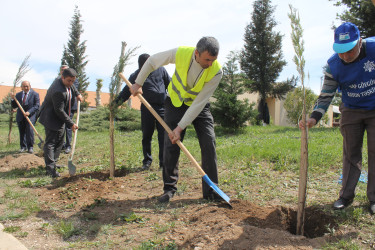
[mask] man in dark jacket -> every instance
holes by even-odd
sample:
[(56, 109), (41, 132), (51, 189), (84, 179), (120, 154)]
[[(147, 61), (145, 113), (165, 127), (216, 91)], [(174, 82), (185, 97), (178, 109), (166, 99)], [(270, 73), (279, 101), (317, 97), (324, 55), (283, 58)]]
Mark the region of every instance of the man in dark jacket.
[[(69, 154), (71, 151), (72, 132), (72, 131), (67, 125), (65, 131), (66, 133), (65, 140), (62, 148), (66, 154)], [(70, 118), (73, 119), (73, 117), (77, 110), (77, 102), (74, 98), (74, 102), (72, 105), (71, 109)], [(60, 68), (60, 72), (59, 76), (61, 79), (62, 72), (70, 66), (66, 65), (62, 65)], [(76, 88), (78, 91), (79, 84), (77, 79), (76, 79), (73, 84)]]
[[(34, 125), (36, 121), (36, 115), (38, 112), (40, 104), (40, 99), (38, 93), (31, 89), (30, 82), (24, 80), (21, 84), (22, 91), (18, 93), (14, 96), (12, 94), (12, 103), (11, 101), (12, 108), (18, 108), (17, 112), (16, 119), (18, 125), (20, 137), (20, 152), (26, 151), (27, 149), (29, 153), (33, 153), (34, 136), (34, 132), (32, 127), (25, 117), (26, 115)], [(17, 102), (16, 104), (15, 97), (25, 112), (25, 116), (22, 112), (18, 107)]]
[(55, 178), (60, 176), (56, 169), (56, 162), (59, 157), (63, 143), (65, 128), (66, 125), (74, 131), (79, 128), (72, 120), (70, 117), (71, 107), (76, 97), (79, 101), (83, 101), (82, 97), (73, 84), (76, 78), (77, 74), (74, 69), (68, 68), (63, 71), (61, 78), (56, 78), (48, 90), (44, 101), (41, 108), (39, 121), (45, 128), (45, 132), (46, 136), (44, 148), (44, 155), (47, 175), (50, 175)]
[[(152, 162), (151, 145), (152, 137), (156, 126), (158, 132), (159, 154), (159, 164), (160, 168), (163, 168), (163, 156), (164, 134), (164, 129), (145, 106), (142, 103), (141, 108), (141, 124), (143, 137), (142, 138), (142, 145), (144, 158), (143, 161), (142, 170), (146, 170), (150, 168)], [(155, 111), (159, 114), (162, 119), (164, 119), (164, 102), (166, 98), (166, 89), (170, 81), (170, 78), (165, 68), (161, 67), (150, 74), (143, 85), (143, 96), (148, 101)], [(129, 80), (133, 85), (143, 65), (150, 56), (151, 55), (145, 54), (139, 55), (138, 62), (139, 67), (129, 78)], [(129, 99), (131, 95), (128, 85), (126, 85), (115, 100), (115, 104), (119, 105)]]

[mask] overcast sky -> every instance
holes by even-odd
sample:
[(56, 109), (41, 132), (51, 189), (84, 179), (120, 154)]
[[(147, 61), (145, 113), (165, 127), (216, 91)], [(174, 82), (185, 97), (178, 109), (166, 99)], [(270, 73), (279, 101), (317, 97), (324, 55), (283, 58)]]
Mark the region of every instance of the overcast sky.
[[(100, 0), (17, 0), (7, 1), (3, 0), (0, 9), (0, 28), (1, 32), (0, 47), (0, 85), (12, 85), (19, 66), (27, 55), (31, 54), (29, 62), (32, 69), (23, 79), (29, 80), (33, 88), (47, 88), (57, 75), (61, 60), (64, 44), (68, 43), (70, 25), (76, 4), (82, 16), (84, 33), (81, 38), (87, 41), (86, 55), (89, 61), (86, 67), (86, 73), (91, 83), (87, 90), (95, 91), (96, 78), (104, 79), (103, 91), (107, 92), (113, 69), (118, 60), (121, 50), (121, 41), (126, 41), (129, 49), (140, 46), (130, 65), (125, 68), (124, 73), (127, 77), (137, 69), (137, 59), (139, 54), (144, 53), (152, 54), (181, 46), (194, 46), (202, 36), (215, 36), (219, 41), (221, 48), (218, 59), (223, 65), (230, 50), (241, 50), (243, 46), (243, 38), (246, 25), (250, 23), (253, 1), (247, 0), (136, 0), (110, 0), (106, 1)], [(327, 0), (302, 1), (298, 0), (273, 0), (272, 5), (276, 6), (274, 17), (278, 24), (276, 30), (283, 34), (283, 54), (287, 63), (278, 80), (282, 81), (293, 75), (297, 75), (296, 67), (292, 61), (294, 52), (290, 36), (289, 3), (298, 9), (304, 31), (306, 70), (310, 76), (305, 82), (315, 93), (319, 93), (323, 66), (333, 52), (332, 48), (333, 32), (330, 26), (341, 23), (336, 18), (336, 13), (342, 11)], [(166, 67), (169, 73), (173, 74), (174, 66), (170, 65)]]

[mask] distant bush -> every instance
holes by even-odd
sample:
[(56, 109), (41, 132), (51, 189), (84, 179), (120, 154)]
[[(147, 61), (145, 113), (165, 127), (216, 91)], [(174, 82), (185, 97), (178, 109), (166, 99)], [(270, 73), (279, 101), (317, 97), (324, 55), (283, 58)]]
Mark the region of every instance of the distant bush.
[[(99, 107), (97, 109), (83, 113), (80, 116), (79, 126), (80, 130), (95, 131), (101, 131), (109, 129), (109, 111), (108, 107)], [(141, 118), (140, 111), (128, 108), (121, 108), (116, 112), (115, 125), (115, 129), (123, 131), (128, 131), (141, 129)]]

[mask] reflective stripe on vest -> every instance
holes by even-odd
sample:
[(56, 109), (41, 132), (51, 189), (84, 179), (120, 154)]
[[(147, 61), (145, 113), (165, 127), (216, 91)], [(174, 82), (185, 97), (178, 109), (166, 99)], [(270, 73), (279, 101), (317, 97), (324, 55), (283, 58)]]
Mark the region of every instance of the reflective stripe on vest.
[(205, 69), (203, 73), (199, 79), (197, 83), (192, 89), (188, 89), (187, 84), (187, 75), (192, 57), (195, 50), (194, 47), (183, 47), (179, 47), (176, 53), (176, 69), (172, 78), (171, 82), (168, 87), (168, 91), (172, 102), (175, 107), (180, 107), (184, 103), (188, 106), (190, 106), (196, 97), (204, 87), (205, 83), (209, 82), (219, 71), (221, 69), (221, 65), (215, 60), (209, 68)]

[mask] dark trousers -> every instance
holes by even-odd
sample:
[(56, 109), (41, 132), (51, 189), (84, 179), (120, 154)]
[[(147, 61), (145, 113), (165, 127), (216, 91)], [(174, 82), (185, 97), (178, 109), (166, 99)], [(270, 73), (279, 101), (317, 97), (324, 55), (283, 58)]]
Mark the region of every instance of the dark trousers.
[(63, 145), (65, 129), (65, 124), (57, 131), (51, 130), (45, 127), (45, 131), (46, 137), (44, 147), (44, 156), (46, 168), (47, 171), (51, 171), (56, 169), (56, 163), (58, 159)]
[[(209, 105), (208, 103), (192, 123), (195, 129), (200, 145), (202, 162), (201, 166), (213, 183), (218, 184), (217, 158), (216, 153), (216, 147), (213, 118), (209, 109)], [(164, 168), (163, 172), (164, 192), (170, 191), (175, 192), (177, 191), (178, 174), (178, 161), (180, 154), (180, 147), (176, 144), (172, 144), (167, 133), (165, 133), (164, 148)], [(176, 128), (179, 122), (189, 107), (183, 104), (182, 106), (177, 108), (173, 106), (169, 97), (168, 97), (165, 103), (165, 121), (172, 130)], [(202, 184), (203, 198), (208, 196), (213, 192), (207, 184), (202, 179)], [(183, 141), (186, 129), (181, 134), (181, 141)]]
[[(164, 149), (163, 151), (164, 141), (164, 129), (161, 125), (146, 107), (142, 103), (141, 110), (141, 116), (142, 138), (142, 145), (144, 158), (143, 160), (143, 164), (151, 164), (153, 159), (151, 153), (151, 143), (153, 134), (156, 126), (158, 132), (159, 154), (159, 164), (161, 167), (164, 165), (163, 160), (163, 155)], [(163, 120), (164, 118), (164, 105), (151, 105)]]
[(375, 201), (375, 110), (370, 111), (366, 110), (353, 109), (347, 108), (342, 105), (340, 106), (341, 116), (340, 127), (343, 138), (343, 172), (342, 187), (340, 191), (340, 197), (351, 199), (355, 197), (355, 189), (361, 173), (362, 163), (362, 151), (364, 132), (367, 131), (368, 162), (368, 173), (367, 196), (370, 201)]
[(29, 148), (27, 149), (33, 148), (34, 140), (34, 132), (31, 126), (26, 119), (21, 120), (23, 121), (17, 122), (19, 131), (20, 139), (20, 148)]
[[(65, 131), (66, 132), (65, 141), (63, 144), (63, 147), (66, 148), (71, 147), (72, 136), (72, 132), (71, 128), (68, 128), (68, 126), (66, 126)], [(72, 120), (75, 112), (75, 111), (72, 110), (70, 116), (70, 117)]]

